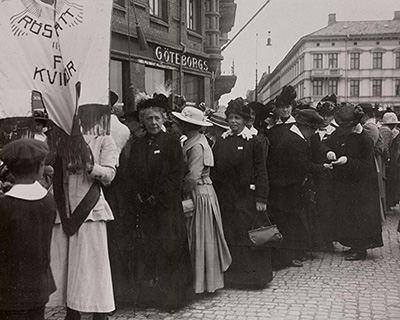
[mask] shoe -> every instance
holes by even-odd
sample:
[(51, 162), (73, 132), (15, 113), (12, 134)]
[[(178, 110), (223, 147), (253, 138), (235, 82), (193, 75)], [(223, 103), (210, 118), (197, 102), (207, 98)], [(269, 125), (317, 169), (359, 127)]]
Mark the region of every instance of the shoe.
[(66, 312), (67, 312), (66, 315), (65, 320), (80, 320), (81, 318), (80, 312), (76, 310), (71, 309), (67, 307)]
[(346, 255), (344, 256), (350, 255), (356, 252), (355, 251), (353, 248), (350, 248), (350, 249), (342, 251), (342, 255)]
[(347, 261), (352, 261), (365, 260), (367, 255), (367, 252), (365, 251), (358, 251), (360, 252), (356, 252), (349, 255), (344, 259)]
[(96, 320), (108, 320), (109, 318), (108, 319), (108, 314), (106, 313), (93, 313), (93, 318), (91, 319)]
[(295, 259), (291, 261), (290, 266), (295, 267), (303, 267), (303, 263), (299, 260), (297, 259)]

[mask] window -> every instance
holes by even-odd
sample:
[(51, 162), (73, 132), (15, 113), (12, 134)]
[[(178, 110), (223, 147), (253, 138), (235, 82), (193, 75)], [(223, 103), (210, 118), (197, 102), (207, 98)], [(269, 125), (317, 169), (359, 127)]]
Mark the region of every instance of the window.
[(189, 29), (197, 32), (201, 32), (201, 1), (193, 0), (187, 0), (187, 28)]
[(315, 69), (322, 69), (323, 67), (323, 55), (321, 54), (314, 54), (313, 56), (314, 60), (313, 67)]
[(353, 97), (358, 97), (359, 95), (359, 80), (350, 80), (350, 96)]
[(400, 52), (396, 52), (395, 55), (395, 67), (396, 69), (400, 69)]
[(382, 80), (380, 79), (376, 79), (372, 80), (372, 96), (382, 96)]
[(321, 80), (314, 80), (313, 83), (313, 95), (316, 96), (322, 96), (323, 94), (323, 89), (322, 91), (323, 87), (322, 88), (323, 84), (323, 81)]
[(338, 54), (336, 53), (329, 53), (328, 56), (328, 67), (331, 68), (338, 68)]
[(328, 83), (328, 95), (334, 94), (337, 95), (338, 81), (336, 80), (329, 80)]
[(125, 0), (114, 0), (114, 4), (115, 4), (121, 7), (125, 8)]
[(350, 69), (360, 69), (360, 53), (350, 53)]
[(123, 98), (123, 65), (122, 61), (115, 60), (111, 59), (110, 62), (110, 89), (118, 94), (118, 99), (117, 104), (122, 104)]
[(184, 76), (184, 91), (183, 93), (185, 97), (187, 102), (193, 102), (197, 104), (204, 102), (204, 77), (197, 76), (185, 73)]
[(373, 55), (373, 69), (382, 69), (382, 61), (383, 53), (381, 52), (374, 52)]
[(300, 73), (304, 71), (305, 66), (304, 61), (304, 57), (303, 55), (300, 59)]
[(400, 79), (396, 79), (395, 82), (395, 94), (396, 96), (400, 96)]
[(166, 21), (168, 17), (167, 14), (167, 0), (149, 0), (149, 11), (150, 15), (154, 16)]
[(145, 66), (145, 91), (150, 95), (152, 95), (160, 85), (164, 85), (166, 80), (165, 77), (165, 70)]

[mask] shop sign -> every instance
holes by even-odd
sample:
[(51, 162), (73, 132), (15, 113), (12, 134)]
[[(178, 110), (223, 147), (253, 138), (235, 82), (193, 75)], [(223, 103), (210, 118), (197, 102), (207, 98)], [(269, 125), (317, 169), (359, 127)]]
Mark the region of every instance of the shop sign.
[(204, 59), (190, 55), (186, 54), (182, 54), (178, 52), (173, 51), (168, 48), (164, 48), (158, 45), (155, 49), (155, 55), (157, 60), (176, 65), (180, 65), (182, 62), (182, 66), (187, 67), (193, 69), (197, 69), (201, 71), (208, 71), (208, 62)]

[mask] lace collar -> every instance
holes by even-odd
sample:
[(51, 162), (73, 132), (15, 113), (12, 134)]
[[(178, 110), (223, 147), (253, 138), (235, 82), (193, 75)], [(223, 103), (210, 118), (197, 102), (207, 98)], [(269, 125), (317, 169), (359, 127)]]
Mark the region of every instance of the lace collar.
[(250, 133), (254, 136), (256, 136), (258, 134), (258, 130), (253, 126), (250, 128), (249, 129)]
[[(237, 136), (241, 136), (244, 139), (248, 141), (253, 138), (253, 135), (249, 129), (245, 126), (243, 130), (238, 134), (237, 135)], [(231, 129), (229, 129), (220, 136), (224, 139), (225, 139), (230, 136), (232, 136), (234, 135)]]

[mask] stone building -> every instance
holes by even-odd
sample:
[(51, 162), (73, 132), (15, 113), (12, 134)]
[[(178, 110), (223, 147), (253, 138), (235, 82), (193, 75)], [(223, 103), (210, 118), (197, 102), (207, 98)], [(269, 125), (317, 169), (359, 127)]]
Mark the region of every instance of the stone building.
[(381, 109), (391, 108), (396, 110), (400, 108), (400, 11), (395, 11), (393, 20), (373, 21), (336, 21), (336, 14), (330, 14), (327, 26), (301, 38), (291, 49), (271, 74), (265, 73), (259, 83), (258, 97), (259, 101), (266, 102), (278, 95), (282, 87), (289, 84), (296, 88), (298, 98), (305, 102), (312, 103), (320, 100), (323, 96), (334, 93), (338, 96), (338, 101), (348, 101), (354, 103), (367, 102), (378, 104)]
[[(236, 80), (236, 76), (225, 76), (221, 74), (220, 67), (223, 57), (221, 53), (221, 46), (228, 40), (227, 35), (234, 25), (236, 10), (236, 5), (233, 0), (114, 0), (114, 7), (112, 21), (111, 57), (110, 68), (111, 89), (119, 93), (119, 103), (124, 103), (126, 109), (134, 107), (132, 100), (135, 93), (142, 91), (153, 94), (158, 86), (167, 83), (173, 88), (173, 94), (183, 94), (188, 102), (197, 103), (204, 102), (208, 105), (212, 105), (223, 94), (230, 91)], [(140, 30), (143, 30), (144, 38), (140, 36)]]

